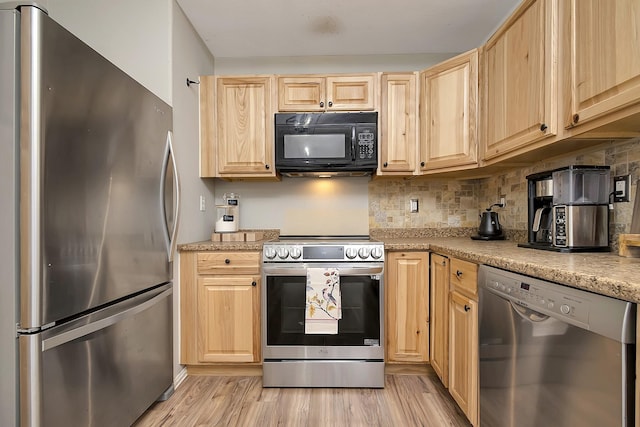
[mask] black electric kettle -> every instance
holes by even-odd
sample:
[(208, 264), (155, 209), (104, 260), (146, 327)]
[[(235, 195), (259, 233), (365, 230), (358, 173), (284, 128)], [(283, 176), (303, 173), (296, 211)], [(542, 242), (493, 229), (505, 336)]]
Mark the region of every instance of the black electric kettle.
[(502, 239), (502, 229), (500, 225), (497, 212), (492, 212), (491, 209), (495, 206), (499, 207), (503, 207), (503, 204), (499, 203), (490, 206), (482, 213), (481, 218), (480, 224), (478, 230), (478, 237), (489, 240), (490, 239)]

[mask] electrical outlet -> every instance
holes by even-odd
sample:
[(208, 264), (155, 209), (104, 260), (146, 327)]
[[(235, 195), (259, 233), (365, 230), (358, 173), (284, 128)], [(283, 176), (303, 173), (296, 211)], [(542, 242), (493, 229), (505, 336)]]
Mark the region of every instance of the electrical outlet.
[(419, 199), (410, 199), (410, 212), (412, 213), (416, 213), (419, 211), (418, 200)]
[(506, 204), (506, 197), (504, 196), (500, 196), (500, 204), (502, 204), (503, 208)]
[(200, 211), (204, 212), (206, 210), (205, 197), (202, 195), (200, 195), (200, 206), (199, 204)]
[(629, 202), (630, 180), (630, 176), (628, 173), (627, 175), (617, 176), (614, 177), (614, 202)]

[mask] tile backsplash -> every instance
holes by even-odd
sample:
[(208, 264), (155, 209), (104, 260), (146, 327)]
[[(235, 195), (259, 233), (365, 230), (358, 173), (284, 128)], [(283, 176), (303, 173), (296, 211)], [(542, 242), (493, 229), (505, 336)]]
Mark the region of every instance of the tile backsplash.
[[(506, 170), (488, 178), (469, 180), (444, 180), (427, 178), (403, 179), (386, 179), (372, 180), (368, 185), (369, 201), (369, 229), (388, 228), (431, 228), (470, 227), (477, 228), (481, 211), (494, 203), (498, 203), (501, 196), (505, 197), (505, 208), (493, 208), (499, 215), (501, 225), (507, 231), (518, 231), (517, 236), (527, 236), (519, 231), (527, 231), (527, 175), (570, 165), (610, 165), (612, 176), (631, 174), (630, 202), (616, 203), (610, 217), (610, 234), (613, 247), (617, 247), (617, 234), (628, 233), (631, 220), (633, 204), (638, 179), (640, 178), (640, 138), (630, 140), (612, 141), (602, 144), (596, 149), (534, 163), (530, 165)], [(412, 197), (419, 200), (419, 213), (409, 213), (409, 201)]]

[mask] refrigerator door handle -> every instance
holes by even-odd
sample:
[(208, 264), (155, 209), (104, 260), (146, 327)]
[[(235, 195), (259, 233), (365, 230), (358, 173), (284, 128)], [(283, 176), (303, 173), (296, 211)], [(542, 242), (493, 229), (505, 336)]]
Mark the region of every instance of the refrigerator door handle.
[(162, 184), (161, 193), (162, 207), (166, 226), (164, 229), (165, 241), (167, 248), (168, 261), (172, 263), (177, 244), (176, 240), (178, 228), (180, 207), (180, 184), (177, 166), (172, 141), (172, 131), (168, 130), (162, 167)]
[(46, 351), (74, 340), (101, 330), (144, 311), (156, 304), (156, 303), (172, 294), (173, 290), (169, 288), (146, 301), (140, 304), (113, 315), (74, 329), (64, 332), (42, 341), (42, 351)]

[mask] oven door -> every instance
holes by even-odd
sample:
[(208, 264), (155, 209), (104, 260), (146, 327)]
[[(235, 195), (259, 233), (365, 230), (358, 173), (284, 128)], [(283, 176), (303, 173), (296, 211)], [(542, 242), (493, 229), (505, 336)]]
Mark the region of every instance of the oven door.
[[(384, 360), (383, 305), (383, 264), (355, 264), (300, 263), (263, 265), (264, 290), (262, 294), (262, 330), (263, 356), (264, 360), (283, 359), (341, 359)], [(307, 267), (322, 268), (339, 268), (342, 311), (342, 317), (338, 322), (338, 333), (334, 335), (330, 334), (305, 334), (306, 271)]]

